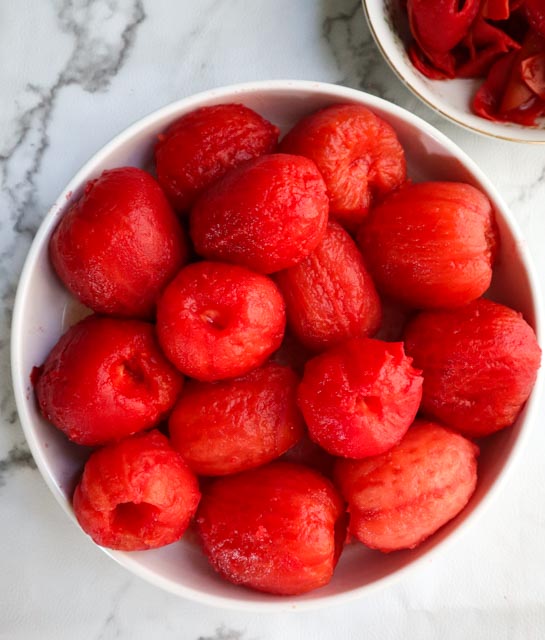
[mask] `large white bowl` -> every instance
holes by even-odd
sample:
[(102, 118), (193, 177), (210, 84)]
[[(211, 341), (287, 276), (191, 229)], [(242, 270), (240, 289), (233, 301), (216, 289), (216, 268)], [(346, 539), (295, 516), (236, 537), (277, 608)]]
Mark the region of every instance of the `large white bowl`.
[(470, 106), (471, 100), (483, 79), (432, 80), (427, 78), (414, 67), (407, 54), (407, 45), (411, 40), (407, 17), (401, 9), (401, 0), (362, 0), (364, 10), (371, 32), (380, 51), (395, 73), (412, 92), (431, 108), (452, 121), (478, 133), (507, 141), (545, 144), (545, 119), (541, 119), (540, 125), (535, 127), (524, 126), (512, 123), (493, 122), (480, 117), (472, 112)]
[[(15, 394), (20, 417), (30, 449), (47, 484), (67, 514), (75, 521), (71, 505), (71, 495), (87, 452), (71, 443), (39, 415), (30, 381), (32, 367), (41, 364), (66, 327), (73, 323), (79, 312), (77, 304), (56, 278), (48, 259), (48, 239), (67, 207), (80, 195), (85, 183), (106, 169), (124, 165), (148, 166), (157, 135), (176, 118), (198, 107), (229, 102), (243, 103), (277, 124), (285, 131), (305, 114), (334, 103), (349, 102), (367, 106), (393, 126), (406, 152), (410, 175), (415, 179), (466, 181), (483, 190), (494, 204), (501, 233), (502, 245), (492, 291), (494, 298), (522, 311), (541, 338), (543, 317), (539, 299), (539, 290), (523, 238), (501, 197), (476, 165), (452, 142), (428, 124), (403, 109), (370, 95), (338, 86), (310, 82), (275, 81), (247, 84), (214, 90), (183, 99), (160, 110), (132, 125), (103, 148), (72, 179), (47, 215), (37, 234), (24, 266), (16, 298), (12, 331), (12, 365)], [(539, 382), (515, 426), (489, 439), (480, 459), (480, 476), (477, 491), (464, 512), (416, 550), (385, 555), (368, 550), (360, 544), (349, 545), (344, 552), (332, 581), (328, 586), (303, 596), (283, 598), (255, 592), (231, 585), (217, 577), (194, 542), (185, 540), (158, 550), (128, 553), (105, 550), (108, 555), (135, 574), (173, 593), (202, 602), (232, 608), (280, 610), (316, 607), (360, 596), (418, 566), (420, 561), (467, 527), (498, 487), (507, 470), (522, 451), (523, 437), (527, 432), (535, 410)], [(82, 532), (81, 544), (92, 544)]]

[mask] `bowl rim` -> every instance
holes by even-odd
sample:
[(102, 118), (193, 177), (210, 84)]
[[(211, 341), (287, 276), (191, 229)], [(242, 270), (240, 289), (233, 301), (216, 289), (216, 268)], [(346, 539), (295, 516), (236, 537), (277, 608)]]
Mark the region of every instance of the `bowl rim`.
[(543, 130), (544, 139), (528, 139), (510, 136), (506, 134), (498, 133), (494, 133), (470, 124), (458, 118), (449, 112), (441, 108), (429, 98), (423, 95), (411, 80), (404, 75), (399, 67), (390, 56), (388, 52), (382, 43), (375, 28), (373, 15), (369, 8), (369, 0), (361, 0), (362, 5), (365, 17), (374, 41), (382, 56), (399, 80), (418, 98), (428, 107), (448, 120), (468, 130), (483, 136), (506, 142), (519, 143), (531, 145), (541, 145), (545, 144), (545, 130)]
[[(355, 101), (372, 109), (376, 107), (405, 121), (438, 141), (444, 148), (461, 162), (482, 185), (495, 207), (499, 209), (519, 247), (521, 262), (527, 274), (535, 312), (535, 332), (541, 345), (545, 320), (541, 290), (533, 262), (517, 222), (499, 193), (488, 178), (471, 158), (444, 134), (419, 117), (397, 105), (359, 90), (328, 83), (300, 80), (265, 80), (230, 85), (189, 95), (154, 111), (134, 122), (115, 136), (86, 161), (64, 188), (43, 219), (27, 254), (17, 287), (11, 327), (11, 372), (17, 410), (26, 440), (42, 477), (64, 511), (77, 526), (71, 505), (57, 487), (52, 474), (41, 455), (31, 418), (27, 410), (27, 381), (22, 374), (22, 354), (24, 350), (22, 323), (28, 291), (37, 260), (56, 222), (56, 213), (66, 202), (67, 196), (82, 186), (89, 173), (119, 146), (154, 122), (200, 106), (202, 102), (214, 99), (236, 100), (236, 94), (290, 92), (296, 96), (302, 93), (318, 93), (331, 97)], [(437, 553), (453, 542), (469, 528), (497, 495), (519, 456), (535, 419), (545, 372), (542, 367), (538, 373), (534, 388), (526, 404), (526, 414), (520, 432), (506, 461), (493, 484), (463, 523), (431, 549), (405, 566), (371, 583), (342, 593), (320, 596), (319, 591), (310, 599), (300, 600), (296, 597), (283, 597), (269, 601), (245, 601), (242, 588), (240, 599), (211, 594), (176, 582), (140, 565), (129, 553), (100, 548), (115, 561), (136, 575), (169, 592), (200, 603), (225, 609), (261, 612), (304, 611), (352, 601), (395, 582), (420, 565), (436, 557)], [(96, 545), (81, 531), (90, 544)]]

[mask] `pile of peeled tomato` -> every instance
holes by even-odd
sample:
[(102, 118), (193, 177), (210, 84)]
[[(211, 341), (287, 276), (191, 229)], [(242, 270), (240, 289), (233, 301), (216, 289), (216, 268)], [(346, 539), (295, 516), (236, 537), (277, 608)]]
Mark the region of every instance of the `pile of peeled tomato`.
[(82, 529), (100, 546), (125, 551), (155, 549), (178, 541), (190, 526), (213, 570), (230, 583), (278, 595), (297, 595), (329, 583), (347, 539), (384, 554), (416, 547), (461, 513), (478, 486), (478, 457), (482, 439), (514, 424), (532, 389), (542, 356), (535, 333), (518, 311), (482, 297), (490, 286), (500, 241), (493, 205), (480, 189), (462, 182), (412, 182), (407, 178), (405, 152), (392, 126), (361, 104), (336, 104), (306, 115), (279, 141), (279, 128), (241, 104), (206, 106), (181, 116), (161, 134), (155, 148), (155, 176), (137, 167), (114, 167), (97, 176), (69, 206), (50, 238), (49, 255), (59, 279), (90, 314), (67, 330), (31, 377), (42, 416), (74, 443), (92, 448), (73, 495), (74, 514)]
[(407, 0), (406, 5), (413, 41), (409, 47), (409, 56), (414, 66), (428, 78), (436, 80), (459, 78), (485, 78), (472, 101), (471, 106), (475, 114), (490, 120), (531, 126), (536, 124), (536, 119), (545, 115), (545, 2), (541, 0)]

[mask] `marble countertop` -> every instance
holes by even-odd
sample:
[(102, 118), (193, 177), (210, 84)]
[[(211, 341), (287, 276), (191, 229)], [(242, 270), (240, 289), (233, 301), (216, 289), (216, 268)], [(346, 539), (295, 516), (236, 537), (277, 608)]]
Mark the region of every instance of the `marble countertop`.
[(21, 0), (0, 2), (0, 244), (0, 413), (0, 639), (146, 639), (222, 640), (359, 638), (530, 639), (545, 637), (545, 464), (545, 429), (537, 423), (529, 439), (524, 460), (516, 466), (498, 498), (463, 538), (395, 585), (355, 602), (320, 611), (294, 614), (261, 615), (212, 609), (173, 597), (131, 575), (85, 541), (49, 493), (28, 452), (15, 409), (9, 374), (9, 326), (18, 276), (33, 237), (50, 204), (79, 167), (110, 138), (138, 118), (178, 98), (216, 86), (257, 79), (290, 78), (320, 80), (360, 88), (393, 101), (428, 120), (461, 146), (497, 185), (524, 230), (539, 271), (545, 282), (545, 147), (517, 145), (481, 138), (446, 122), (417, 101), (390, 72), (371, 40), (358, 0)]

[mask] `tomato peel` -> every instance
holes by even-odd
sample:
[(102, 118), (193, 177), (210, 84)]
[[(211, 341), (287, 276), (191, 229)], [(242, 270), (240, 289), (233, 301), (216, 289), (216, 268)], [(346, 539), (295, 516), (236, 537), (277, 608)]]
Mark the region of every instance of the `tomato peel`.
[(446, 53), (452, 50), (464, 37), (478, 13), (480, 5), (480, 0), (467, 0), (459, 11), (459, 0), (409, 0), (407, 4), (408, 14), (412, 33), (423, 51)]
[(505, 20), (509, 18), (510, 12), (510, 4), (509, 0), (484, 0), (482, 7), (482, 16), (487, 19), (494, 20)]
[(469, 52), (469, 60), (458, 67), (456, 72), (456, 76), (465, 78), (485, 76), (489, 71), (491, 67), (497, 59), (512, 50), (516, 50), (520, 49), (520, 45), (502, 30), (495, 26), (488, 23), (480, 16), (475, 22), (468, 33), (464, 43), (467, 47)]
[(526, 126), (536, 126), (536, 118), (545, 115), (545, 3), (541, 0), (467, 0), (461, 4), (455, 0), (408, 0), (407, 9), (409, 24), (414, 40), (408, 45), (408, 55), (414, 67), (430, 80), (442, 80), (460, 78), (485, 78), (471, 103), (472, 111), (479, 116), (492, 121), (517, 123)]

